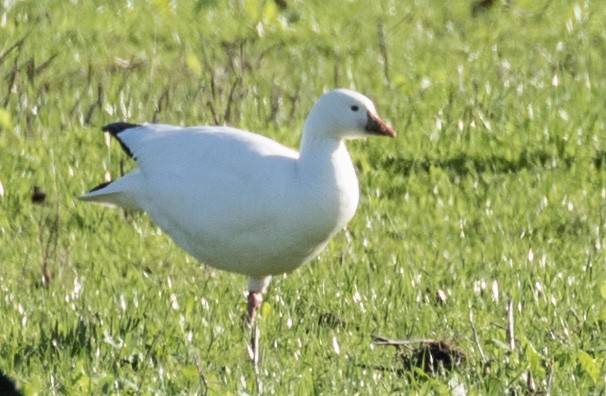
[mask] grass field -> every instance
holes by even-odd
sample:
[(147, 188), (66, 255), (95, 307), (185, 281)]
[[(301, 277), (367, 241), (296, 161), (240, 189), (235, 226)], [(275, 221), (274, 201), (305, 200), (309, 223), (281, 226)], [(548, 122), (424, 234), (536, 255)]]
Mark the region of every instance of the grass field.
[[(0, 368), (26, 394), (258, 394), (260, 384), (265, 394), (606, 394), (606, 8), (597, 1), (497, 1), (483, 8), (468, 1), (228, 1), (30, 1), (4, 0), (0, 9)], [(261, 357), (258, 377), (246, 355), (249, 333), (243, 325), (245, 278), (211, 270), (184, 254), (144, 216), (77, 202), (73, 197), (133, 166), (114, 141), (110, 145), (99, 129), (105, 123), (122, 119), (183, 124), (228, 124), (257, 131), (296, 148), (305, 116), (321, 92), (336, 87), (355, 88), (373, 98), (380, 114), (398, 131), (398, 138), (350, 142), (349, 147), (360, 176), (361, 204), (352, 222), (317, 260), (289, 275), (273, 279), (259, 322)], [(444, 341), (467, 357), (451, 370), (425, 371), (396, 356), (392, 347), (372, 345), (374, 335), (403, 340), (426, 338)]]

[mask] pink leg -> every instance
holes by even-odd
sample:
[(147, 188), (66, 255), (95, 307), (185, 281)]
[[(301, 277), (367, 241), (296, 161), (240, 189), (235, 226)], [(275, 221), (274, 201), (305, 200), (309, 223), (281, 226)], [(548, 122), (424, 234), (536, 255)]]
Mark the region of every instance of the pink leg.
[(256, 291), (249, 291), (248, 298), (248, 308), (247, 323), (249, 326), (254, 324), (256, 313), (260, 308), (262, 304), (263, 300), (262, 292)]
[(251, 339), (250, 344), (247, 348), (249, 352), (251, 360), (252, 360), (257, 381), (258, 393), (262, 393), (262, 385), (259, 380), (258, 375), (259, 349), (259, 342), (260, 332), (255, 322), (256, 313), (260, 308), (263, 302), (263, 293), (267, 288), (271, 279), (271, 276), (267, 276), (260, 279), (249, 279), (248, 286), (247, 324), (251, 330)]

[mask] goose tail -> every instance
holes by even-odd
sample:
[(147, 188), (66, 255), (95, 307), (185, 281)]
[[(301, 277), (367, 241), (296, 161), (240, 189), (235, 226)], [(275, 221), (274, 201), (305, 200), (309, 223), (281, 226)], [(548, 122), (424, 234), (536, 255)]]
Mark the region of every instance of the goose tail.
[(87, 201), (109, 206), (117, 206), (126, 209), (138, 211), (142, 210), (135, 197), (134, 191), (136, 191), (139, 171), (136, 170), (116, 180), (109, 182), (104, 182), (77, 198), (83, 201)]

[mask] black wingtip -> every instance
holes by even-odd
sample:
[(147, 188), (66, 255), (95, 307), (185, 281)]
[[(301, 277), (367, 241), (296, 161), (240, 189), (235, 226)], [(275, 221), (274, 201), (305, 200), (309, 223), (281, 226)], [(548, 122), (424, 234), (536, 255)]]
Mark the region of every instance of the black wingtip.
[(110, 184), (111, 184), (111, 180), (110, 182), (104, 182), (95, 187), (89, 191), (87, 192), (89, 193), (97, 191), (104, 188)]
[(122, 148), (127, 154), (129, 157), (134, 158), (134, 156), (130, 149), (124, 143), (119, 137), (118, 134), (128, 129), (139, 127), (141, 127), (141, 124), (136, 124), (125, 122), (117, 122), (111, 123), (106, 125), (101, 128), (103, 132), (108, 132), (117, 139), (120, 144)]
[(112, 135), (116, 136), (121, 132), (127, 129), (139, 127), (141, 126), (140, 124), (136, 124), (125, 122), (114, 122), (116, 123), (111, 123), (106, 125), (102, 127), (102, 131), (111, 133)]

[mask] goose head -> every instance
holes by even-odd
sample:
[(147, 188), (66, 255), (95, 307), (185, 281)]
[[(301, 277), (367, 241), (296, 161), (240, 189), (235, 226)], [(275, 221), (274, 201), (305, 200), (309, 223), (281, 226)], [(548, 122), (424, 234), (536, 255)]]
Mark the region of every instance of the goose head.
[(333, 139), (338, 140), (362, 138), (372, 135), (395, 137), (396, 132), (378, 117), (374, 104), (369, 98), (357, 92), (346, 89), (336, 89), (321, 96), (313, 107), (306, 120), (304, 134), (315, 139)]

